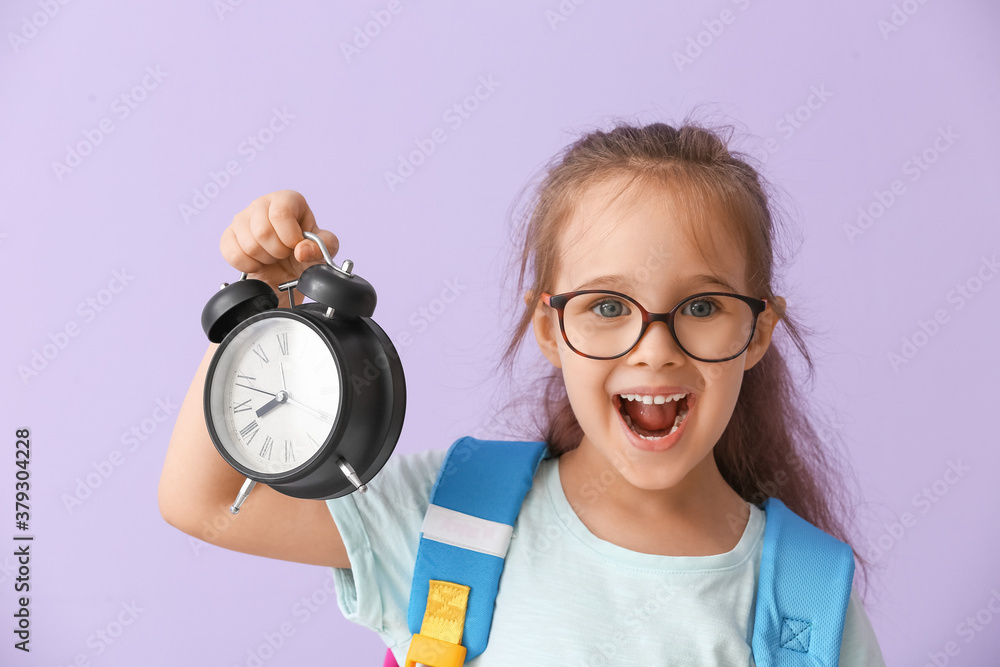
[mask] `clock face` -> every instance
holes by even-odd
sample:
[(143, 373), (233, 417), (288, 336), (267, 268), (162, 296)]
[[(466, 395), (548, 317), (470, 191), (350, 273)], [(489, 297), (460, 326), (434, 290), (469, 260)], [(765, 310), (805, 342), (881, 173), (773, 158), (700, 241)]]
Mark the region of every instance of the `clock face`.
[(244, 467), (261, 473), (276, 474), (288, 472), (307, 462), (324, 444), (336, 425), (341, 406), (341, 380), (339, 366), (330, 347), (312, 327), (293, 317), (272, 315), (253, 322), (238, 332), (222, 351), (211, 378), (210, 404), (212, 421), (218, 438), (229, 454)]

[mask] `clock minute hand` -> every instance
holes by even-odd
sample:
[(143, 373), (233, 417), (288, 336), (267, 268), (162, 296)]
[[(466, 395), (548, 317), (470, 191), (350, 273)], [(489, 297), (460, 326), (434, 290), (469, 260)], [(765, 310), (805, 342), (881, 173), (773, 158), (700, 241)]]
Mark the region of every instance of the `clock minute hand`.
[(332, 424), (334, 420), (334, 417), (324, 412), (319, 411), (307, 406), (288, 396), (287, 402), (300, 408), (310, 413), (314, 416), (322, 420)]
[(235, 386), (241, 387), (254, 390), (268, 395), (273, 397), (277, 394), (260, 389), (246, 385), (235, 383)]

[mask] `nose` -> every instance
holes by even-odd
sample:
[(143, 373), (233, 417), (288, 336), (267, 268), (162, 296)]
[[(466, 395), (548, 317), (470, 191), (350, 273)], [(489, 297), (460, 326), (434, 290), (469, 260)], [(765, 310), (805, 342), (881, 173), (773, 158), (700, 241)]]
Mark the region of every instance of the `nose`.
[(650, 323), (638, 342), (627, 355), (628, 362), (636, 364), (645, 364), (654, 368), (669, 364), (681, 364), (686, 356), (672, 336), (666, 322), (656, 321)]

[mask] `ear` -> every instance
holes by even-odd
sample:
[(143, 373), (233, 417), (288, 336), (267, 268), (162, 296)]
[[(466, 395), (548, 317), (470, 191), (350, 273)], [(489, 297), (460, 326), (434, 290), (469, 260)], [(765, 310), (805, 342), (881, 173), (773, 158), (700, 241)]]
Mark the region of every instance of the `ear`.
[[(558, 315), (554, 309), (548, 306), (538, 298), (532, 318), (532, 325), (537, 343), (541, 351), (550, 362), (557, 368), (561, 368), (561, 359), (559, 349), (559, 342), (561, 338), (558, 323)], [(529, 290), (524, 297), (526, 304), (530, 304), (531, 295)]]
[[(755, 333), (747, 349), (744, 370), (748, 370), (756, 364), (763, 356), (769, 346), (773, 331), (778, 321), (778, 317), (770, 302), (767, 307), (758, 317)], [(786, 303), (784, 297), (776, 296), (775, 300), (780, 306), (781, 311), (784, 312)]]

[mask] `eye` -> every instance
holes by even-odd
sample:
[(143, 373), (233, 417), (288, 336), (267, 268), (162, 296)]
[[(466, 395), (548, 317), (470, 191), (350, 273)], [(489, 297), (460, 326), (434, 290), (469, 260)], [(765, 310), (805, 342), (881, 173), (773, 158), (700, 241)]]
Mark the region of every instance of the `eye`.
[(691, 315), (697, 318), (702, 318), (710, 316), (719, 309), (719, 305), (714, 299), (708, 298), (700, 298), (687, 303), (682, 311), (682, 315)]
[(616, 318), (629, 315), (631, 312), (626, 303), (619, 299), (611, 297), (606, 297), (597, 302), (590, 307), (590, 311), (603, 318)]

